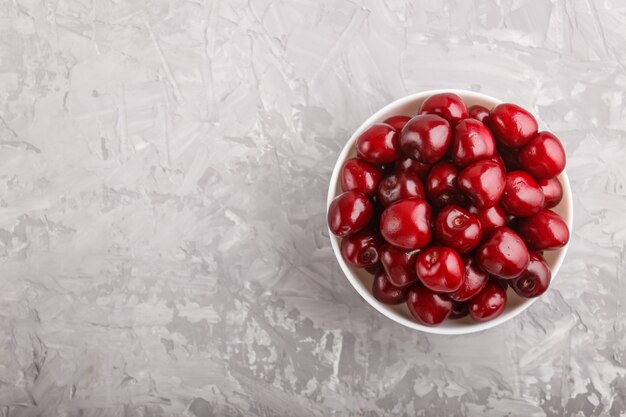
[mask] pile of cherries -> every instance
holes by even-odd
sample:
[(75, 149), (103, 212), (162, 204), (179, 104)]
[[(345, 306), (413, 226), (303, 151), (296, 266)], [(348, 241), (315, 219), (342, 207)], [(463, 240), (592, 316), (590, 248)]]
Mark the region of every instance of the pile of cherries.
[(343, 192), (332, 201), (328, 211), (328, 224), (332, 233), (342, 238), (341, 251), (346, 262), (353, 267), (365, 268), (375, 276), (372, 291), (375, 298), (385, 304), (407, 303), (408, 309), (418, 322), (430, 326), (438, 325), (447, 318), (456, 319), (469, 315), (476, 321), (490, 320), (501, 314), (506, 305), (508, 286), (521, 297), (536, 297), (547, 291), (552, 274), (542, 252), (564, 246), (569, 241), (569, 231), (563, 219), (552, 210), (562, 199), (562, 186), (556, 176), (564, 170), (566, 157), (559, 139), (549, 132), (539, 132), (536, 120), (528, 111), (514, 104), (500, 104), (491, 109), (476, 105), (467, 108), (460, 96), (449, 93), (432, 95), (425, 100), (415, 117), (395, 116), (371, 126), (357, 138), (357, 157), (345, 161), (340, 174)]

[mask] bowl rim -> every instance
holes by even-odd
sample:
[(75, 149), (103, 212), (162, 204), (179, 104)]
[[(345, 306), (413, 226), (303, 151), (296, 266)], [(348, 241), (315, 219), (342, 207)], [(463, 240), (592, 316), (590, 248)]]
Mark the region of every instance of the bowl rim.
[[(525, 300), (519, 305), (490, 321), (446, 327), (426, 326), (401, 316), (398, 312), (391, 310), (374, 298), (370, 291), (364, 288), (360, 280), (351, 270), (341, 255), (339, 239), (328, 229), (331, 245), (335, 256), (345, 276), (360, 296), (371, 306), (384, 316), (402, 325), (411, 329), (433, 334), (456, 335), (473, 333), (482, 331), (492, 328), (512, 319), (528, 309), (539, 297)], [(327, 197), (327, 211), (333, 199), (340, 193), (338, 183), (339, 174), (343, 165), (354, 146), (357, 138), (366, 128), (380, 120), (384, 115), (392, 110), (426, 98), (431, 95), (442, 93), (453, 93), (469, 101), (482, 101), (491, 102), (494, 106), (504, 102), (488, 95), (472, 91), (460, 89), (434, 89), (411, 94), (389, 103), (380, 109), (363, 122), (353, 133), (340, 152), (332, 172)], [(573, 201), (570, 183), (565, 169), (558, 177), (563, 187), (563, 199), (560, 204), (565, 203), (565, 213), (563, 217), (571, 233), (573, 221)], [(558, 249), (557, 257), (552, 268), (552, 282), (554, 282), (562, 265), (570, 244), (571, 238), (564, 247)]]

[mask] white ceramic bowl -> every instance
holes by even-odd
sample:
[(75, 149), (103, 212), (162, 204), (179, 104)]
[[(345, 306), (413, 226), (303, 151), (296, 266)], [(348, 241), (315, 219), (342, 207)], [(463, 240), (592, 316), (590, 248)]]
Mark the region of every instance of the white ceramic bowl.
[[(385, 305), (374, 298), (371, 291), (373, 276), (363, 270), (347, 265), (340, 252), (340, 244), (341, 240), (329, 232), (334, 253), (346, 277), (360, 295), (373, 307), (387, 317), (409, 328), (437, 334), (463, 334), (476, 332), (491, 328), (511, 319), (521, 313), (538, 299), (525, 299), (518, 296), (511, 290), (507, 291), (508, 301), (505, 310), (500, 316), (493, 320), (480, 323), (474, 321), (468, 317), (458, 320), (448, 320), (436, 327), (430, 327), (419, 324), (414, 320), (405, 304), (394, 306)], [(444, 92), (452, 92), (463, 98), (468, 107), (477, 104), (490, 108), (502, 102), (492, 97), (471, 91), (449, 89), (447, 90), (430, 90), (407, 96), (388, 104), (365, 121), (354, 133), (343, 148), (335, 165), (330, 182), (327, 200), (327, 208), (333, 199), (342, 192), (339, 178), (341, 167), (347, 159), (356, 156), (355, 143), (359, 135), (371, 125), (392, 116), (399, 115), (411, 116), (416, 114), (422, 102), (431, 95)], [(573, 218), (573, 207), (571, 189), (567, 175), (565, 171), (558, 176), (563, 188), (563, 198), (559, 205), (552, 209), (563, 218), (571, 231)], [(546, 251), (544, 255), (552, 271), (552, 282), (554, 282), (565, 257), (569, 244), (564, 247), (553, 251)]]

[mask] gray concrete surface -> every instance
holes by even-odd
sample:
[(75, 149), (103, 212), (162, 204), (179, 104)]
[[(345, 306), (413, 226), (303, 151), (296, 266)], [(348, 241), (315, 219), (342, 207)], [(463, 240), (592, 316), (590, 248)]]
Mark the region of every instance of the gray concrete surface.
[[(0, 416), (562, 416), (618, 416), (626, 414), (625, 244), (626, 232), (626, 4), (621, 1), (349, 1), (3, 0), (0, 9)], [(418, 90), (449, 87), (475, 90), (526, 106), (565, 142), (575, 202), (575, 229), (566, 263), (550, 292), (519, 318), (490, 331), (469, 336), (437, 337), (410, 331), (379, 315), (363, 302), (342, 275), (330, 249), (325, 223), (325, 194), (334, 159), (351, 132), (373, 112), (390, 101)]]

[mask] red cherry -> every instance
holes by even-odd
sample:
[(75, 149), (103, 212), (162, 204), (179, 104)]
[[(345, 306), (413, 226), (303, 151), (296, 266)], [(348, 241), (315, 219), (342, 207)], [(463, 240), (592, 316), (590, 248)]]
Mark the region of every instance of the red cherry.
[(507, 223), (507, 217), (504, 211), (500, 205), (496, 205), (485, 209), (479, 209), (474, 206), (469, 206), (469, 212), (473, 214), (477, 217), (481, 224), (483, 236), (487, 235), (494, 229), (501, 226), (505, 226)]
[(464, 266), (464, 276), (462, 284), (460, 288), (454, 292), (447, 294), (451, 299), (457, 301), (466, 301), (474, 297), (477, 293), (481, 291), (488, 281), (489, 277), (488, 274), (481, 270), (474, 259), (468, 256), (463, 256), (462, 259)]
[(417, 282), (418, 278), (415, 271), (415, 264), (419, 250), (407, 251), (385, 243), (380, 250), (380, 259), (390, 282), (397, 287), (407, 287)]
[(543, 193), (544, 197), (544, 208), (553, 208), (559, 204), (563, 196), (563, 191), (562, 186), (558, 178), (555, 177), (550, 179), (542, 179), (537, 181), (537, 182)]
[(413, 171), (401, 171), (386, 177), (380, 182), (378, 193), (378, 199), (384, 207), (392, 203), (399, 200), (414, 197), (425, 198), (426, 196), (423, 184), (417, 175)]
[(403, 128), (400, 137), (400, 146), (404, 154), (414, 159), (424, 163), (431, 164), (440, 160), (445, 154), (450, 143), (451, 135), (451, 131), (450, 126), (446, 120), (436, 115), (419, 115), (412, 118)]
[(495, 142), (491, 133), (487, 127), (482, 122), (472, 119), (464, 119), (457, 124), (454, 129), (454, 133), (451, 144), (452, 161), (459, 167), (463, 167), (473, 162), (484, 159), (489, 159), (493, 157), (495, 150)]
[(356, 191), (347, 191), (334, 198), (328, 210), (328, 223), (330, 231), (337, 236), (342, 237), (346, 237), (364, 228), (369, 222), (371, 218), (373, 210), (371, 202), (363, 193)]
[(387, 119), (383, 122), (393, 127), (396, 131), (400, 132), (406, 123), (410, 120), (410, 116), (404, 116), (398, 115), (400, 116), (393, 116)]
[(430, 240), (431, 234), (430, 220), (431, 216), (431, 212), (430, 207), (424, 199), (416, 198), (411, 198), (393, 203), (386, 208), (381, 215), (380, 226), (381, 233), (387, 242), (393, 245), (406, 249), (419, 249), (427, 245)]
[(463, 282), (464, 272), (463, 262), (457, 252), (450, 248), (441, 246), (430, 246), (418, 254), (416, 265), (416, 273), (422, 283), (428, 288), (434, 291), (441, 292), (452, 292), (458, 290)]
[(419, 323), (429, 326), (434, 326), (439, 324), (445, 320), (450, 314), (454, 303), (445, 295), (436, 293), (423, 286), (418, 285), (411, 288), (408, 294), (407, 305), (410, 312)]
[(481, 122), (486, 125), (488, 124), (490, 111), (486, 108), (480, 105), (474, 105), (468, 108), (468, 113), (470, 118), (477, 120)]
[(462, 204), (466, 201), (463, 195), (459, 190), (457, 182), (458, 170), (453, 164), (445, 162), (440, 162), (432, 167), (428, 175), (426, 182), (426, 189), (429, 200), (434, 206), (441, 207), (450, 204)]
[(497, 163), (502, 169), (505, 173), (507, 170), (506, 165), (501, 155), (496, 151), (493, 156), (490, 160)]
[(565, 152), (559, 139), (549, 132), (540, 132), (525, 146), (519, 151), (519, 160), (522, 168), (538, 179), (548, 179), (554, 177), (563, 171), (565, 167), (566, 159)]
[(401, 304), (407, 300), (408, 288), (400, 288), (393, 285), (388, 279), (383, 269), (381, 269), (376, 274), (373, 282), (372, 293), (377, 300), (385, 304), (392, 305)]
[(505, 290), (497, 283), (490, 280), (478, 294), (468, 302), (468, 308), (470, 316), (477, 321), (482, 322), (494, 319), (503, 312), (507, 301), (507, 295)]
[(379, 184), (382, 178), (382, 174), (377, 168), (362, 160), (352, 158), (345, 162), (341, 170), (341, 184), (343, 191), (359, 191), (370, 196), (376, 193)]
[(503, 170), (496, 162), (489, 160), (481, 160), (473, 163), (461, 171), (458, 176), (458, 186), (469, 198), (476, 207), (482, 209), (494, 206), (500, 199), (504, 190), (505, 182), (505, 178)]
[(343, 239), (341, 243), (341, 252), (344, 259), (349, 265), (361, 268), (371, 267), (377, 264), (380, 259), (380, 248), (384, 241), (377, 232), (370, 228), (366, 228), (355, 233)]
[(486, 240), (477, 250), (476, 255), (476, 259), (481, 269), (490, 274), (503, 279), (511, 279), (519, 277), (525, 270), (529, 262), (529, 255), (528, 250), (523, 240), (514, 231), (505, 226), (495, 229)]
[(397, 160), (394, 168), (398, 171), (408, 170), (416, 173), (421, 180), (425, 181), (430, 170), (433, 165), (423, 163), (406, 156), (404, 156)]
[(444, 207), (437, 215), (434, 224), (434, 235), (437, 240), (443, 244), (452, 248), (460, 253), (467, 253), (474, 249), (480, 242), (482, 235), (482, 228), (479, 219), (468, 211), (461, 207), (452, 204)]
[(544, 209), (529, 217), (520, 220), (517, 229), (520, 237), (525, 241), (529, 248), (537, 250), (548, 250), (563, 247), (569, 240), (569, 230), (564, 220), (557, 214), (550, 210)]
[(506, 181), (505, 190), (500, 201), (500, 203), (507, 213), (514, 216), (526, 217), (538, 212), (544, 206), (544, 196), (542, 190), (534, 179), (527, 173), (523, 171), (513, 171), (506, 174)]
[(393, 162), (400, 157), (398, 138), (399, 134), (393, 127), (383, 123), (378, 123), (373, 125), (360, 135), (356, 142), (357, 152), (360, 157), (368, 162), (376, 164), (383, 164)]
[(533, 116), (526, 110), (514, 104), (506, 103), (498, 105), (491, 110), (490, 115), (490, 127), (496, 139), (504, 145), (513, 148), (521, 147), (527, 143), (537, 134), (538, 128), (537, 122)]
[(548, 289), (551, 279), (551, 272), (549, 267), (544, 258), (539, 253), (531, 251), (530, 254), (530, 262), (525, 272), (520, 277), (510, 281), (511, 288), (520, 296), (526, 298), (532, 298), (537, 297), (542, 294)]
[(468, 111), (462, 98), (455, 94), (449, 93), (442, 93), (430, 96), (422, 103), (419, 114), (433, 114), (444, 118), (453, 125), (468, 117)]

